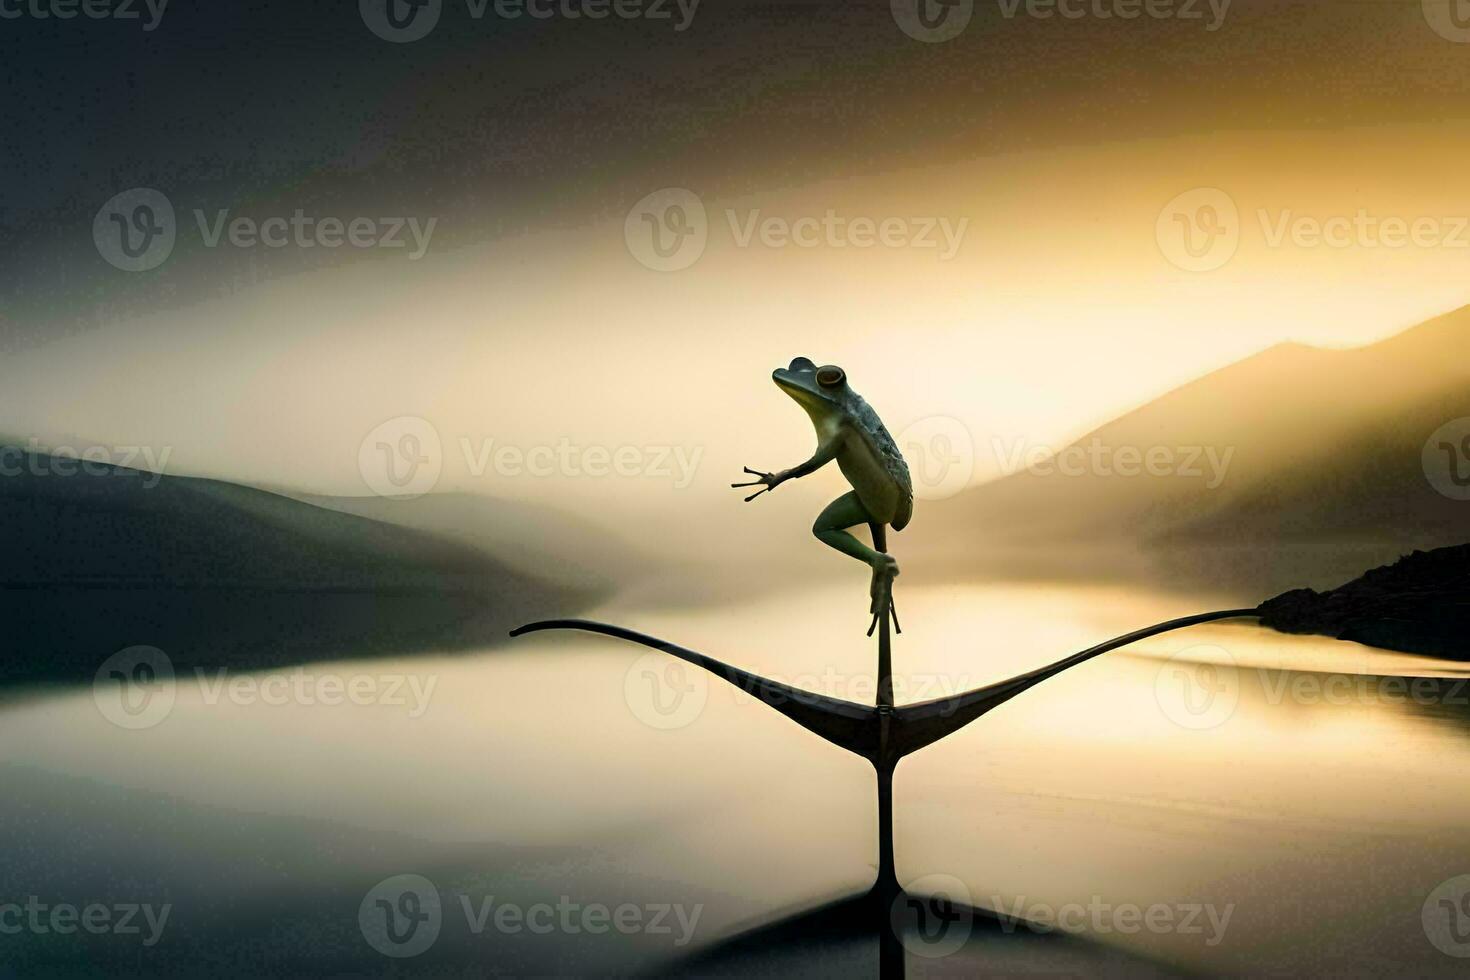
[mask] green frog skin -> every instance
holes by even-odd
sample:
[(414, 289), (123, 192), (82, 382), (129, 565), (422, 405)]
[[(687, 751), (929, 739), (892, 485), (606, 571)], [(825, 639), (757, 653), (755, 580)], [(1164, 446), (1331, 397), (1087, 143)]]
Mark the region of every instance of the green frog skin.
[[(834, 364), (819, 367), (806, 357), (797, 357), (786, 367), (775, 369), (771, 379), (807, 413), (816, 432), (817, 448), (813, 456), (797, 466), (773, 473), (744, 469), (757, 479), (731, 485), (737, 488), (760, 486), (760, 490), (745, 499), (749, 501), (789, 480), (807, 476), (834, 460), (852, 489), (825, 507), (812, 527), (813, 534), (824, 543), (872, 567), (871, 610), (876, 618), (887, 594), (899, 567), (887, 550), (886, 529), (901, 530), (909, 523), (914, 505), (910, 472), (893, 438), (867, 402), (848, 386), (846, 372)], [(867, 524), (874, 546), (869, 547), (847, 529)]]

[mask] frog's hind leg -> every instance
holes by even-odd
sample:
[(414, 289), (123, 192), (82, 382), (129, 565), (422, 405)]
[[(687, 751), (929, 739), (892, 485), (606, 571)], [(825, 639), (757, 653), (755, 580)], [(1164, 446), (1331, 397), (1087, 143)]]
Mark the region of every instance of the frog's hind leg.
[[(874, 521), (869, 523), (870, 532), (874, 547), (877, 551), (887, 554), (886, 536), (887, 525), (881, 522)], [(892, 595), (892, 576), (887, 581), (884, 596), (886, 600), (887, 612), (892, 618), (893, 624), (896, 632), (901, 634), (902, 630), (896, 611), (896, 607)], [(874, 609), (874, 620), (869, 629), (868, 634), (870, 637), (877, 625), (877, 618), (879, 611)], [(895, 562), (892, 566), (892, 575), (897, 574), (897, 567)]]
[(846, 529), (866, 523), (870, 528), (879, 524), (862, 504), (855, 492), (849, 492), (831, 503), (818, 517), (813, 526), (813, 533), (819, 540), (833, 548), (868, 564), (873, 570), (870, 611), (877, 615), (880, 604), (880, 594), (885, 593), (892, 577), (897, 574), (897, 564), (891, 556), (864, 544)]
[(813, 524), (812, 532), (822, 542), (839, 551), (864, 562), (876, 569), (892, 562), (888, 556), (864, 544), (847, 530), (855, 526), (874, 523), (874, 519), (860, 501), (855, 491), (851, 491), (836, 499), (824, 509)]

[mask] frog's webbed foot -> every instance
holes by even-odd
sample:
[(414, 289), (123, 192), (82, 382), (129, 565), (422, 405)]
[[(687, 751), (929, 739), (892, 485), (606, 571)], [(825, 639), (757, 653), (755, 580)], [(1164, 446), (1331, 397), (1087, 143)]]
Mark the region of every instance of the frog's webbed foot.
[(744, 488), (754, 486), (762, 486), (761, 490), (744, 498), (744, 502), (749, 502), (762, 494), (774, 489), (778, 485), (779, 481), (776, 474), (757, 471), (747, 467), (743, 467), (744, 472), (758, 478), (756, 480), (731, 484), (731, 488)]
[(882, 562), (873, 566), (873, 574), (870, 587), (870, 613), (872, 618), (866, 635), (872, 636), (878, 626), (881, 617), (891, 616), (896, 633), (902, 633), (892, 595), (893, 580), (899, 573), (898, 565), (891, 556), (884, 554)]

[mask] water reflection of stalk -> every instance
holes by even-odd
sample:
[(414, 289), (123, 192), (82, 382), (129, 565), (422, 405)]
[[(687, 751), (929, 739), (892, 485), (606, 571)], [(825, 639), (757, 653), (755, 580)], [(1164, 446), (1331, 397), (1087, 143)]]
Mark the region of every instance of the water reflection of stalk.
[(579, 630), (610, 636), (653, 648), (712, 672), (826, 740), (868, 760), (875, 770), (878, 819), (878, 859), (876, 880), (865, 901), (870, 923), (879, 935), (880, 978), (902, 978), (905, 968), (901, 933), (907, 918), (901, 905), (906, 897), (897, 877), (893, 838), (892, 784), (894, 771), (902, 758), (953, 733), (1012, 698), (1047, 679), (1102, 654), (1155, 635), (1212, 621), (1258, 616), (1257, 609), (1233, 609), (1177, 618), (1127, 633), (1031, 671), (965, 693), (899, 707), (893, 701), (890, 622), (891, 578), (885, 585), (879, 615), (876, 705), (868, 706), (820, 695), (756, 675), (692, 650), (632, 630), (588, 620), (563, 619), (535, 622), (512, 630), (512, 637), (547, 630)]

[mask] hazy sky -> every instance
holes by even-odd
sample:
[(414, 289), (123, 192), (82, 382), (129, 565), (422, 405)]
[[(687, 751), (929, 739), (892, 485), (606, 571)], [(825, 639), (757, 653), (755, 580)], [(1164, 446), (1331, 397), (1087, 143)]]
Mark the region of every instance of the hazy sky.
[[(812, 448), (807, 420), (768, 380), (795, 353), (841, 364), (895, 432), (932, 415), (955, 421), (975, 446), (975, 479), (991, 474), (993, 438), (1052, 446), (1199, 374), (1283, 340), (1340, 345), (1368, 342), (1470, 300), (1470, 203), (1463, 195), (1470, 47), (1437, 34), (1417, 4), (1247, 4), (1241, 0), (1216, 31), (1197, 21), (1008, 18), (1000, 4), (981, 5), (957, 39), (930, 45), (904, 35), (885, 4), (737, 4), (703, 7), (685, 32), (657, 22), (477, 22), (450, 3), (433, 35), (409, 45), (379, 41), (355, 14), (262, 3), (258, 17), (170, 8), (153, 32), (111, 23), (6, 22), (6, 49), (31, 32), (5, 72), (13, 92), (4, 173), (4, 431), (18, 438), (168, 449), (170, 470), (338, 493), (367, 493), (359, 452), (375, 426), (403, 415), (428, 420), (442, 445), (439, 488), (553, 499), (614, 522), (630, 512), (723, 514), (739, 466), (790, 467)], [(258, 224), (293, 216), (434, 221), (422, 259), (412, 250), (206, 245), (221, 208)], [(100, 258), (92, 220), (108, 197), (135, 185), (161, 190), (176, 210), (177, 245), (160, 268), (125, 273)], [(638, 477), (473, 473), (487, 440), (528, 452), (539, 446), (643, 447)], [(671, 222), (665, 201), (637, 210), (640, 197), (671, 186), (696, 194), (708, 243), (687, 269), (654, 271), (642, 211)], [(803, 515), (842, 488), (827, 475), (766, 505)], [(1376, 237), (1385, 218), (1416, 230), (1392, 247)], [(673, 447), (694, 470), (688, 487), (673, 452), (656, 475), (660, 447)], [(783, 228), (804, 218), (803, 243), (784, 243)], [(889, 243), (862, 247), (887, 220)], [(1313, 221), (1341, 234), (1315, 241)]]

